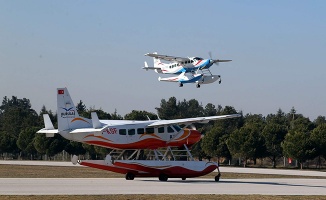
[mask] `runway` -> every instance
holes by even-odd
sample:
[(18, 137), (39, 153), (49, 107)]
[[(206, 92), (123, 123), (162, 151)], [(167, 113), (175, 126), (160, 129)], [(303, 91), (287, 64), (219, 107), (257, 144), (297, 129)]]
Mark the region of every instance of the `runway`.
[[(313, 179), (313, 176), (326, 177), (326, 172), (300, 170), (262, 169), (246, 168), (220, 167), (221, 172), (253, 173), (270, 174), (281, 174), (311, 176), (311, 179), (299, 179), (301, 178), (287, 179), (221, 179), (220, 182), (216, 182), (212, 179), (204, 179), (194, 178), (183, 181), (179, 179), (170, 179), (166, 182), (159, 181), (158, 178), (136, 178), (132, 181), (128, 181), (122, 178), (0, 178), (0, 195), (97, 195), (120, 194), (222, 194), (245, 195), (253, 194), (270, 195), (326, 195), (326, 183), (325, 179)], [(70, 162), (27, 161), (0, 161), (0, 168), (1, 164), (28, 165), (66, 166), (76, 167), (81, 165), (74, 165)]]
[(23, 179), (17, 178), (0, 178), (0, 195), (98, 195), (121, 194), (222, 194), (245, 195), (253, 194), (270, 195), (326, 195), (326, 181), (323, 179), (227, 179), (216, 182), (210, 179), (188, 179), (184, 181), (177, 179), (170, 179), (166, 182), (158, 181), (158, 178), (137, 178), (131, 182), (121, 178), (98, 178), (94, 179), (88, 178), (69, 178), (65, 179), (51, 178), (27, 178)]

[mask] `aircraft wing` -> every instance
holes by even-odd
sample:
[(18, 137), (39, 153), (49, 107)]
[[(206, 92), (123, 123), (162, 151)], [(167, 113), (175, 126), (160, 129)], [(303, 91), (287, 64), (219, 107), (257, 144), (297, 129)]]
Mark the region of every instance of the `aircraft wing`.
[(179, 57), (173, 56), (163, 55), (151, 53), (148, 53), (144, 55), (147, 56), (152, 57), (168, 61), (173, 61), (182, 62), (190, 60), (189, 58)]
[(165, 125), (174, 124), (183, 124), (200, 123), (207, 123), (212, 120), (216, 120), (232, 118), (240, 117), (242, 115), (240, 114), (232, 114), (230, 115), (213, 116), (205, 117), (187, 118), (182, 119), (168, 120), (162, 120), (156, 121), (151, 124), (148, 125), (148, 127), (153, 127)]

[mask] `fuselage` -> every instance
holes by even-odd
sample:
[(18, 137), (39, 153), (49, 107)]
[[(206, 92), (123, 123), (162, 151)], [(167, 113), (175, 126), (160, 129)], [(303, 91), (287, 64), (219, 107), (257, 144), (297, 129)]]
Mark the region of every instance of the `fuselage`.
[(170, 74), (180, 74), (184, 72), (188, 73), (189, 72), (194, 72), (198, 70), (207, 69), (211, 67), (213, 63), (212, 63), (210, 59), (204, 59), (196, 57), (192, 58), (188, 58), (190, 59), (187, 61), (181, 62), (163, 63), (161, 62), (156, 64), (158, 65), (154, 67), (158, 67), (162, 68), (160, 70), (156, 70), (157, 73)]
[(172, 147), (180, 147), (184, 145), (190, 146), (198, 142), (201, 138), (201, 133), (196, 130), (189, 129), (185, 128), (183, 129), (176, 125), (167, 125), (155, 127), (146, 127), (154, 121), (138, 121), (116, 120), (101, 120), (100, 122), (108, 126), (100, 133), (89, 132), (73, 133), (69, 133), (69, 131), (61, 131), (60, 134), (67, 139), (70, 140), (86, 143), (92, 145), (100, 146), (108, 148), (117, 149), (155, 149), (169, 146)]

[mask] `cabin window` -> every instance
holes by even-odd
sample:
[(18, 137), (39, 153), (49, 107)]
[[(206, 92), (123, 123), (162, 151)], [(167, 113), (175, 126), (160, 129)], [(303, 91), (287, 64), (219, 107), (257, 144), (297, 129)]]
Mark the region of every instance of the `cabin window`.
[(164, 133), (164, 127), (158, 127), (158, 133)]
[(171, 126), (168, 126), (168, 133), (174, 133), (175, 132)]
[(142, 128), (138, 128), (137, 130), (137, 134), (144, 134), (144, 129)]
[(154, 128), (146, 128), (146, 134), (153, 134), (154, 132)]
[(122, 135), (126, 135), (126, 129), (119, 129), (119, 134)]
[(129, 129), (128, 131), (128, 135), (135, 135), (135, 129)]

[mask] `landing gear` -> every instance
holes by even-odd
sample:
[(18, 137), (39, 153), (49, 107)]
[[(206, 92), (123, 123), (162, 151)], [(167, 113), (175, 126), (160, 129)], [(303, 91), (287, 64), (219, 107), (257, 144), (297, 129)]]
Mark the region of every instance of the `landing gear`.
[(215, 182), (219, 182), (219, 181), (221, 174), (219, 172), (218, 175), (215, 176)]
[(200, 84), (198, 82), (196, 85), (197, 88), (200, 88)]
[(221, 76), (220, 75), (218, 76), (219, 80), (219, 84), (221, 84), (222, 80), (221, 81)]
[(167, 181), (168, 180), (168, 176), (165, 174), (160, 174), (159, 176), (159, 180), (162, 181)]
[(127, 181), (128, 180), (134, 180), (135, 176), (133, 173), (129, 172), (128, 172), (125, 177)]
[(181, 83), (180, 82), (179, 87), (183, 87), (183, 83)]
[(182, 179), (183, 181), (187, 179), (185, 178), (184, 176)]

